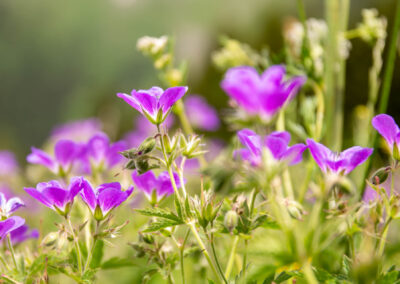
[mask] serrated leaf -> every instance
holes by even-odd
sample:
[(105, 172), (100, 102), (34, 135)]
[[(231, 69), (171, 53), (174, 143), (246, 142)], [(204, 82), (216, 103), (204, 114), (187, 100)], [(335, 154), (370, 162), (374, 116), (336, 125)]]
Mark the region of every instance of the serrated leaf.
[(288, 274), (284, 271), (282, 272), (275, 278), (274, 282), (277, 283), (281, 283), (292, 278), (292, 276)]
[(144, 230), (142, 231), (147, 233), (149, 232), (152, 232), (169, 227), (183, 224), (183, 221), (177, 221), (166, 219), (160, 219), (162, 220), (158, 220), (152, 223)]
[(154, 217), (158, 217), (171, 220), (171, 221), (180, 222), (182, 223), (183, 221), (182, 219), (173, 213), (169, 211), (159, 208), (149, 208), (145, 209), (137, 209), (136, 211), (143, 215), (148, 216)]
[(183, 219), (182, 210), (182, 208), (177, 196), (178, 195), (174, 195), (174, 199), (175, 207), (177, 213), (179, 217), (179, 218)]
[(109, 259), (101, 264), (101, 268), (104, 269), (112, 269), (130, 266), (134, 266), (136, 264), (130, 259), (115, 257), (113, 257)]

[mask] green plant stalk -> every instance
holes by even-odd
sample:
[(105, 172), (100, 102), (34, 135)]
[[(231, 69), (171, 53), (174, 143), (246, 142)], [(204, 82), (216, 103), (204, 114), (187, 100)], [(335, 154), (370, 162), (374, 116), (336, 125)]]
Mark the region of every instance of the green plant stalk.
[(100, 223), (99, 221), (96, 221), (96, 226), (95, 230), (94, 237), (92, 245), (90, 252), (87, 257), (83, 272), (84, 272), (88, 269), (93, 256), (94, 251), (96, 243), (97, 243), (98, 238), (97, 236)]
[(327, 133), (327, 141), (332, 141), (331, 148), (337, 151), (340, 151), (342, 146), (343, 128), (343, 118), (344, 114), (343, 107), (344, 102), (345, 74), (345, 60), (339, 57), (338, 42), (340, 34), (345, 32), (347, 28), (349, 5), (349, 0), (326, 0), (326, 15), (328, 26), (328, 37), (325, 50), (325, 72), (326, 94), (326, 100), (325, 105), (333, 106), (333, 113), (330, 107), (327, 110), (327, 128), (332, 130)]
[(316, 278), (312, 269), (311, 265), (306, 261), (303, 265), (303, 271), (308, 284), (318, 284), (318, 282)]
[(18, 271), (18, 266), (16, 261), (14, 249), (12, 244), (10, 234), (8, 234), (7, 237), (8, 246), (11, 253), (12, 259), (15, 267)]
[(388, 232), (390, 223), (391, 223), (392, 219), (390, 216), (384, 226), (380, 240), (379, 245), (378, 256), (383, 256), (385, 246)]
[[(396, 1), (396, 7), (393, 25), (386, 59), (384, 71), (384, 77), (382, 82), (381, 97), (379, 101), (378, 113), (386, 113), (389, 100), (391, 83), (393, 78), (393, 74), (395, 63), (397, 38), (399, 34), (400, 30), (400, 1)], [(360, 191), (361, 193), (359, 198), (361, 198), (365, 189), (366, 184), (366, 180), (371, 169), (372, 165), (372, 161), (377, 151), (374, 151), (371, 157), (367, 160), (364, 175), (363, 181), (361, 185)], [(372, 146), (377, 146), (377, 132), (373, 130), (372, 135), (370, 141)]]
[(209, 240), (211, 247), (214, 259), (217, 266), (217, 268), (225, 284), (228, 284), (228, 281), (226, 279), (221, 267), (220, 263), (219, 263), (215, 248), (214, 241), (214, 234), (212, 233), (210, 233), (210, 238)]
[(194, 220), (191, 221), (187, 223), (191, 230), (197, 242), (203, 253), (206, 258), (207, 261), (215, 276), (219, 283), (221, 283), (219, 274), (218, 273), (216, 269), (204, 244), (199, 235), (195, 226)]
[(78, 239), (75, 233), (70, 219), (68, 215), (64, 217), (65, 218), (67, 222), (72, 235), (73, 235), (74, 240), (74, 244), (77, 255), (78, 269), (80, 274), (81, 272), (82, 274), (82, 256), (79, 245)]
[[(287, 197), (294, 199), (293, 187), (291, 181), (290, 173), (288, 169), (289, 168), (285, 168), (283, 172), (283, 174), (282, 178), (286, 196)], [(282, 111), (280, 111), (277, 122), (277, 130), (280, 131), (285, 131), (285, 114), (283, 109)]]
[(160, 125), (158, 123), (157, 125), (157, 129), (159, 134), (161, 147), (165, 162), (167, 169), (168, 172), (170, 177), (171, 183), (174, 189), (175, 194), (177, 195), (178, 199), (180, 202), (182, 201), (181, 196), (178, 189), (176, 184), (175, 181), (171, 167), (171, 165), (168, 160), (167, 154), (165, 149), (163, 136), (160, 129)]
[(237, 247), (240, 239), (238, 235), (236, 235), (233, 241), (233, 242), (229, 259), (228, 260), (227, 266), (225, 272), (225, 278), (228, 279), (229, 279), (233, 266), (234, 260), (236, 253)]
[(10, 269), (7, 263), (4, 259), (2, 255), (0, 255), (0, 261), (3, 265), (6, 270), (10, 270)]
[(186, 234), (183, 242), (182, 245), (181, 244), (179, 248), (180, 252), (180, 263), (181, 273), (182, 283), (185, 284), (186, 284), (185, 274), (184, 265), (184, 251), (186, 243), (190, 233), (190, 229), (189, 229)]

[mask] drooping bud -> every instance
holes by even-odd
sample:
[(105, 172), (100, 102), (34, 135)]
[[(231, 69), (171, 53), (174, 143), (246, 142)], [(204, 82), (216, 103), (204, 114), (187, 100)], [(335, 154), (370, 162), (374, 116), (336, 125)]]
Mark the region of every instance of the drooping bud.
[(154, 150), (154, 149), (156, 145), (156, 139), (153, 137), (148, 137), (142, 142), (138, 148), (137, 153), (137, 155), (143, 155), (149, 153)]
[(377, 185), (381, 184), (386, 181), (391, 170), (391, 168), (389, 167), (385, 167), (379, 169), (373, 173), (370, 179), (370, 182), (375, 185)]

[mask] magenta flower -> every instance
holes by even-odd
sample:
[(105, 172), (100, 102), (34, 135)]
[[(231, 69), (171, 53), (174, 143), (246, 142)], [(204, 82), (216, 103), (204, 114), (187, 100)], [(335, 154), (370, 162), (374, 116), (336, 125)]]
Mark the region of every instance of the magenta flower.
[(47, 182), (48, 183), (44, 182), (37, 184), (36, 188), (24, 188), (25, 191), (34, 198), (48, 207), (54, 210), (63, 216), (66, 216), (69, 212), (73, 203), (75, 196), (80, 193), (84, 185), (85, 180), (81, 177), (75, 177), (71, 179), (70, 185), (66, 188), (62, 186), (59, 182), (55, 180)]
[(3, 150), (5, 151), (0, 151), (0, 176), (5, 176), (3, 177), (15, 175), (17, 172), (19, 167), (16, 159), (14, 153), (7, 151)]
[[(170, 195), (174, 193), (174, 190), (171, 181), (170, 177), (167, 171), (165, 171), (159, 174), (158, 179), (152, 171), (149, 171), (145, 173), (140, 175), (135, 171), (132, 174), (132, 178), (138, 190), (142, 191), (150, 201), (156, 203), (165, 197)], [(178, 188), (182, 187), (181, 186), (178, 174), (173, 172), (175, 182)]]
[(125, 141), (119, 141), (114, 143), (110, 143), (108, 136), (104, 133), (99, 133), (95, 135), (88, 141), (86, 151), (87, 157), (90, 159), (91, 163), (97, 166), (105, 165), (107, 169), (109, 169), (122, 162), (124, 158), (118, 153), (128, 148)]
[(352, 171), (359, 165), (366, 161), (373, 151), (373, 148), (364, 148), (359, 146), (355, 146), (348, 149), (340, 153), (333, 152), (325, 146), (308, 138), (306, 142), (313, 157), (315, 161), (324, 173), (330, 172), (342, 174), (347, 175)]
[(9, 218), (2, 221), (0, 221), (0, 240), (1, 240), (8, 235), (8, 234), (24, 225), (25, 221), (23, 218), (17, 216), (13, 216)]
[(23, 225), (18, 228), (10, 232), (11, 239), (13, 244), (17, 244), (25, 241), (29, 239), (35, 239), (39, 238), (39, 231), (36, 229), (32, 229), (31, 231), (27, 225)]
[(188, 118), (192, 126), (196, 128), (208, 131), (215, 131), (220, 127), (220, 122), (217, 111), (211, 106), (207, 102), (203, 97), (195, 95), (191, 95), (185, 99), (185, 111)]
[(379, 114), (372, 119), (372, 125), (386, 141), (391, 151), (392, 154), (394, 149), (394, 144), (396, 144), (397, 149), (400, 145), (400, 130), (398, 126), (392, 117), (386, 114)]
[(179, 86), (177, 87), (172, 87), (165, 90), (158, 87), (153, 87), (148, 90), (132, 90), (131, 95), (123, 93), (118, 93), (117, 96), (121, 98), (131, 106), (144, 115), (145, 115), (148, 120), (154, 124), (158, 124), (163, 123), (170, 111), (175, 102), (182, 98), (189, 88)]
[(247, 66), (237, 67), (229, 69), (225, 75), (225, 77), (221, 84), (222, 89), (242, 108), (251, 115), (259, 115), (264, 119), (269, 120), (289, 101), (294, 97), (302, 86), (306, 81), (306, 77), (301, 76), (297, 76), (285, 81), (284, 78), (286, 71), (284, 66), (280, 65), (275, 65), (270, 67), (260, 76), (255, 68)]
[(42, 165), (46, 167), (54, 173), (58, 174), (63, 171), (64, 172), (70, 171), (76, 158), (80, 155), (82, 151), (82, 146), (70, 140), (60, 140), (55, 144), (54, 153), (54, 157), (41, 150), (34, 147), (31, 148), (32, 153), (27, 156), (27, 160), (29, 163)]
[(289, 132), (273, 132), (264, 138), (264, 139), (251, 130), (249, 129), (243, 129), (237, 133), (240, 142), (246, 147), (235, 152), (235, 154), (239, 154), (243, 160), (249, 161), (252, 166), (260, 166), (262, 162), (263, 149), (266, 148), (274, 159), (275, 160), (285, 162), (291, 165), (298, 163), (302, 160), (302, 154), (307, 147), (303, 144), (296, 144), (288, 147), (291, 138)]
[(20, 198), (16, 197), (10, 198), (8, 201), (5, 196), (1, 191), (0, 193), (0, 220), (8, 218), (13, 213), (20, 208), (20, 207), (25, 206), (23, 202)]
[(56, 141), (60, 140), (67, 139), (75, 141), (87, 141), (89, 138), (98, 133), (101, 132), (101, 122), (96, 118), (89, 118), (89, 119), (74, 121), (63, 124), (58, 126), (52, 131), (51, 136), (51, 141)]
[(127, 199), (131, 194), (133, 190), (133, 186), (129, 187), (126, 191), (122, 191), (120, 183), (116, 182), (103, 184), (96, 188), (93, 188), (87, 180), (83, 180), (83, 189), (81, 193), (81, 196), (83, 200), (87, 205), (93, 214), (95, 219), (99, 221), (103, 220), (113, 209), (117, 207)]

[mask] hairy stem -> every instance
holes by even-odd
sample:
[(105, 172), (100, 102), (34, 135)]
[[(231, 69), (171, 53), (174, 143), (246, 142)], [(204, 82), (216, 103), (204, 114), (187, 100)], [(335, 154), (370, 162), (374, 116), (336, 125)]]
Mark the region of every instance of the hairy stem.
[(93, 237), (94, 237), (92, 246), (87, 258), (86, 261), (84, 268), (84, 273), (88, 268), (89, 266), (93, 256), (94, 251), (98, 238), (97, 236), (100, 223), (99, 221), (96, 221), (96, 227), (95, 232)]
[(206, 258), (207, 261), (215, 276), (219, 283), (221, 283), (219, 274), (218, 273), (213, 263), (207, 250), (196, 229), (194, 221), (190, 221), (192, 222), (188, 222), (188, 226), (189, 226), (197, 242), (203, 253)]
[(78, 266), (79, 273), (82, 273), (82, 255), (80, 250), (78, 238), (76, 235), (74, 230), (70, 219), (69, 216), (65, 216), (65, 218), (67, 222), (72, 235), (73, 236), (73, 240), (75, 248), (77, 254), (77, 258)]

